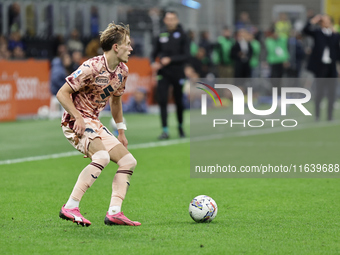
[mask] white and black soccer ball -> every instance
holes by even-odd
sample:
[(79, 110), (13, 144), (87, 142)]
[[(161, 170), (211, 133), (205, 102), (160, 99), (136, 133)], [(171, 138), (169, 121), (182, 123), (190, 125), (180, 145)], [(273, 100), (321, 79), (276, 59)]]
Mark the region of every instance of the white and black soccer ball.
[(210, 197), (205, 195), (201, 195), (196, 197), (190, 202), (189, 207), (189, 213), (192, 219), (197, 222), (210, 222), (216, 217), (218, 209), (217, 206), (216, 202)]

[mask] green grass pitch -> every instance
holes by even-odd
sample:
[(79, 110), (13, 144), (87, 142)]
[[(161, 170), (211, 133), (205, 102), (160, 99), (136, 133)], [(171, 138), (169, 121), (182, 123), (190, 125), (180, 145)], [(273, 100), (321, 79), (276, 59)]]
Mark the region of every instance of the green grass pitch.
[[(142, 222), (141, 227), (115, 226), (104, 226), (104, 219), (110, 200), (112, 179), (117, 168), (114, 163), (109, 164), (85, 195), (80, 205), (82, 213), (93, 223), (88, 229), (58, 218), (59, 209), (66, 202), (80, 171), (90, 162), (80, 155), (69, 157), (0, 165), (1, 180), (0, 189), (0, 254), (180, 254), (340, 254), (339, 233), (340, 223), (340, 179), (190, 179), (190, 144), (186, 142), (167, 146), (138, 149), (130, 149), (138, 162), (123, 208), (124, 213), (131, 219)], [(73, 150), (61, 133), (59, 121), (37, 120), (0, 124), (0, 161), (10, 159), (65, 152)], [(237, 149), (232, 156), (236, 157), (237, 152), (247, 155), (247, 162), (257, 161), (252, 156), (253, 144), (261, 144), (261, 140), (269, 136), (272, 141), (277, 141), (276, 152), (282, 150), (283, 155), (290, 147), (287, 143), (288, 136), (299, 136), (301, 132), (314, 138), (310, 141), (298, 144), (302, 150), (310, 152), (302, 154), (300, 160), (305, 161), (320, 157), (320, 153), (327, 155), (324, 148), (338, 150), (340, 124), (336, 122), (328, 125), (322, 125), (302, 130), (236, 137), (228, 137), (228, 142)], [(126, 134), (131, 145), (156, 141), (155, 137), (159, 134), (159, 117), (154, 115), (127, 115), (128, 130)], [(211, 224), (197, 224), (189, 217), (188, 208), (191, 198), (202, 194), (209, 195), (218, 203), (218, 215)], [(175, 117), (171, 114), (170, 127), (172, 139), (177, 139), (175, 124)], [(327, 134), (335, 139), (327, 139), (326, 147), (322, 147), (323, 136), (318, 137), (317, 134)], [(109, 118), (103, 118), (103, 123), (107, 125)], [(186, 129), (189, 133), (188, 115)]]

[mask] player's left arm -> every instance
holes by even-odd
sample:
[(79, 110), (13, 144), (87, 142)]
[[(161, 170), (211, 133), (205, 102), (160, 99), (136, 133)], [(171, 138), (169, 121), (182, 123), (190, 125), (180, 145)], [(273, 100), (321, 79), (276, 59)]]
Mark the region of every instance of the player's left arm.
[[(112, 116), (117, 124), (119, 123), (123, 123), (123, 116), (122, 103), (121, 96), (117, 96), (113, 95), (110, 98), (110, 104), (111, 112)], [(128, 141), (125, 135), (125, 130), (123, 129), (118, 129), (118, 139), (126, 148), (128, 144)], [(117, 128), (119, 128), (118, 125)]]

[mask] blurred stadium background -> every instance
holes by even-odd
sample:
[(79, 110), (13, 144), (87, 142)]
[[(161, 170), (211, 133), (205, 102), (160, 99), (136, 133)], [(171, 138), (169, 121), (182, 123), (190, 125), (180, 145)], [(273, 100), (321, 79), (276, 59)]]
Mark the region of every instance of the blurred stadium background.
[[(265, 45), (267, 33), (277, 22), (281, 13), (285, 13), (289, 24), (289, 35), (303, 44), (304, 54), (300, 76), (307, 80), (312, 76), (304, 69), (312, 43), (307, 37), (300, 37), (300, 32), (308, 18), (318, 13), (327, 13), (333, 17), (335, 28), (339, 30), (340, 0), (179, 0), (45, 1), (21, 1), (1, 0), (0, 5), (0, 169), (2, 177), (0, 188), (0, 254), (11, 254), (218, 254), (338, 254), (340, 250), (338, 238), (340, 205), (338, 195), (340, 190), (339, 179), (268, 179), (236, 179), (190, 178), (190, 139), (178, 139), (173, 135), (169, 141), (155, 142), (160, 130), (160, 124), (154, 91), (156, 81), (149, 62), (153, 37), (161, 30), (163, 12), (169, 9), (177, 11), (181, 23), (186, 31), (193, 31), (192, 57), (200, 70), (194, 70), (201, 77), (221, 77), (219, 70), (220, 61), (216, 55), (219, 37), (225, 25), (234, 33), (238, 27), (246, 28), (262, 45), (254, 76), (264, 78), (270, 76)], [(112, 21), (130, 24), (134, 52), (128, 63), (130, 71), (124, 102), (125, 117), (128, 129), (129, 149), (138, 161), (123, 210), (131, 219), (142, 221), (141, 228), (107, 227), (102, 223), (108, 205), (115, 165), (111, 163), (87, 193), (81, 203), (82, 210), (94, 224), (88, 229), (58, 219), (58, 215), (62, 202), (66, 200), (80, 171), (89, 162), (65, 140), (60, 127), (60, 115), (53, 94), (52, 84), (76, 69), (82, 60), (100, 53), (96, 35)], [(292, 163), (297, 164), (315, 163), (338, 164), (339, 130), (340, 111), (336, 108), (333, 122), (316, 122), (310, 118), (301, 118), (302, 126), (284, 133), (281, 128), (256, 132), (241, 128), (229, 130), (226, 136), (218, 139), (217, 143), (223, 144), (227, 160), (238, 166), (243, 165), (261, 164), (265, 161), (274, 164)], [(189, 218), (188, 205), (192, 198), (203, 193), (214, 198), (220, 208), (216, 219), (210, 224), (196, 224)], [(142, 98), (146, 104), (141, 113), (129, 108), (130, 98)], [(170, 134), (177, 133), (175, 114), (171, 112), (169, 124)], [(189, 134), (190, 120), (188, 110), (185, 115), (184, 128)], [(102, 123), (110, 127), (109, 113), (101, 116)], [(305, 105), (311, 112), (314, 108), (313, 101)], [(59, 63), (60, 70), (53, 68)], [(231, 115), (230, 107), (225, 114)]]
[[(163, 26), (162, 19), (164, 11), (169, 9), (177, 11), (182, 25), (191, 36), (191, 63), (199, 77), (223, 77), (218, 68), (221, 63), (218, 53), (219, 39), (223, 32), (223, 28), (228, 27), (233, 34), (238, 28), (244, 28), (260, 42), (261, 49), (253, 67), (255, 77), (269, 77), (269, 66), (266, 59), (265, 41), (269, 30), (277, 24), (282, 13), (286, 14), (289, 31), (285, 32), (287, 37), (296, 39), (303, 45), (305, 56), (298, 61), (288, 46), (291, 62), (297, 61), (303, 62), (298, 76), (308, 76), (304, 68), (312, 43), (310, 39), (302, 37), (300, 33), (307, 19), (318, 13), (327, 13), (333, 17), (335, 28), (339, 30), (340, 2), (335, 0), (299, 0), (295, 1), (263, 0), (222, 0), (200, 1), (185, 0), (103, 1), (15, 1), (5, 0), (0, 2), (0, 93), (0, 121), (13, 120), (36, 116), (40, 110), (39, 115), (52, 117), (57, 103), (50, 93), (55, 93), (56, 88), (49, 88), (58, 85), (58, 68), (64, 69), (65, 74), (72, 72), (85, 59), (101, 53), (98, 43), (98, 32), (102, 30), (112, 21), (130, 24), (134, 52), (128, 64), (130, 71), (127, 89), (123, 99), (126, 104), (132, 96), (136, 98), (137, 88), (141, 88), (142, 98), (147, 101), (147, 106), (155, 105), (157, 101), (154, 92), (156, 81), (149, 62), (153, 39)], [(158, 107), (152, 107), (148, 110), (154, 113)], [(188, 80), (193, 72), (187, 71)], [(51, 106), (52, 114), (47, 113)]]

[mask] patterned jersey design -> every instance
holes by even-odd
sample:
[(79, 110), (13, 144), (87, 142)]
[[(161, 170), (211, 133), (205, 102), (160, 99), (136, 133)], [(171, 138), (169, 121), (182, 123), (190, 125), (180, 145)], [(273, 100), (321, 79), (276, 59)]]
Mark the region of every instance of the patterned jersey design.
[[(122, 62), (113, 70), (109, 69), (105, 55), (101, 55), (90, 59), (84, 62), (79, 68), (66, 78), (66, 81), (73, 90), (72, 99), (76, 108), (81, 114), (85, 118), (98, 119), (99, 113), (103, 110), (111, 96), (121, 96), (125, 90), (125, 85), (128, 73), (128, 67)], [(68, 125), (72, 130), (75, 119), (71, 117), (69, 113), (65, 111), (62, 118), (63, 125)]]

